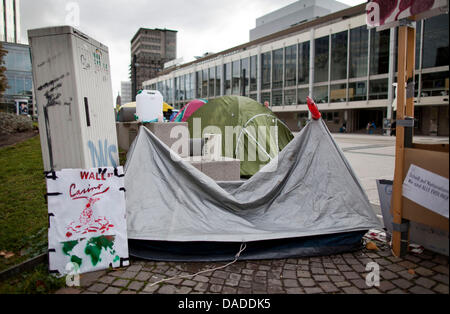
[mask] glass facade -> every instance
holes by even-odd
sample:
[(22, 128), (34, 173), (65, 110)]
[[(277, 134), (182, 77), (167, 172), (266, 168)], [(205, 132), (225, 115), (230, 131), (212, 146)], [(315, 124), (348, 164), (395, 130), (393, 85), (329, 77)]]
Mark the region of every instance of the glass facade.
[(5, 92), (5, 97), (16, 96), (32, 96), (32, 72), (30, 51), (28, 46), (24, 45), (9, 43), (2, 43), (3, 49), (7, 51), (7, 53), (4, 58), (4, 65), (6, 69), (5, 74), (9, 88)]
[(370, 75), (384, 74), (389, 72), (389, 51), (390, 31), (389, 29), (378, 32), (374, 29), (371, 29), (370, 62)]
[(285, 87), (294, 86), (296, 85), (296, 78), (297, 52), (297, 48), (296, 44), (291, 46), (285, 48)]
[(350, 44), (349, 67), (349, 78), (363, 77), (367, 75), (368, 45), (368, 31), (366, 26), (361, 26), (361, 27), (350, 29)]
[[(202, 67), (211, 62), (208, 68), (179, 76), (175, 74), (175, 78), (158, 83), (157, 88), (162, 88), (164, 97), (170, 101), (173, 91), (176, 102), (181, 103), (196, 98), (211, 98), (223, 95), (244, 95), (263, 103), (267, 101), (273, 106), (286, 106), (305, 105), (307, 96), (311, 93), (317, 103), (330, 103), (328, 111), (345, 110), (341, 103), (350, 102), (360, 102), (351, 104), (347, 107), (365, 108), (370, 102), (370, 107), (380, 106), (387, 107), (390, 87), (389, 82), (389, 63), (392, 54), (398, 51), (390, 52), (390, 29), (377, 32), (375, 29), (368, 30), (366, 25), (348, 29), (344, 27), (334, 31), (331, 25), (331, 35), (306, 40), (304, 34), (298, 37), (298, 41), (285, 40), (292, 43), (305, 40), (296, 44), (285, 45), (280, 41), (274, 42), (271, 50), (258, 54), (254, 48), (223, 56), (224, 64), (220, 64), (220, 58), (199, 63)], [(448, 52), (448, 14), (427, 19), (417, 23), (416, 44), (416, 56), (415, 95), (422, 97), (448, 96), (449, 91)], [(296, 107), (295, 111), (306, 110), (306, 107)], [(314, 66), (314, 72), (310, 73), (311, 60)], [(315, 51), (310, 51), (313, 42)], [(265, 44), (259, 49), (268, 49)], [(311, 53), (315, 57), (310, 60)], [(423, 67), (419, 66), (422, 59)], [(375, 102), (381, 100), (385, 102)]]
[(315, 49), (314, 72), (314, 82), (323, 82), (328, 81), (328, 72), (329, 64), (328, 66), (329, 58), (329, 36), (315, 39)]
[(449, 65), (449, 26), (448, 15), (441, 15), (424, 20), (423, 53), (423, 68), (435, 67)]
[(344, 31), (336, 34), (331, 34), (331, 80), (341, 80), (347, 78), (347, 54), (348, 36), (348, 32)]

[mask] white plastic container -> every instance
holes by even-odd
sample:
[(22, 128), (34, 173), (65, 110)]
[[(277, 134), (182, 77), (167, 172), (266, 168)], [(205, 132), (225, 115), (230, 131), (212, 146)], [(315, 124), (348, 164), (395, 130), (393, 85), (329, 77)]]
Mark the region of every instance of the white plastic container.
[(157, 122), (163, 115), (163, 97), (159, 91), (149, 90), (144, 90), (136, 96), (136, 116), (138, 117), (138, 121), (145, 123), (146, 122)]

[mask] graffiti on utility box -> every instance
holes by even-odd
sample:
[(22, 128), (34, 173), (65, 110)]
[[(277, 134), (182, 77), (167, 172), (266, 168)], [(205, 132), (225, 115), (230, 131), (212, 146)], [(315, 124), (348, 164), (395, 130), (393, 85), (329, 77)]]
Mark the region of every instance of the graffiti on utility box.
[(107, 166), (117, 167), (118, 165), (117, 157), (118, 151), (116, 145), (108, 145), (108, 140), (106, 139), (104, 140), (98, 140), (97, 147), (93, 141), (88, 141), (88, 145), (91, 155), (92, 167), (109, 167)]

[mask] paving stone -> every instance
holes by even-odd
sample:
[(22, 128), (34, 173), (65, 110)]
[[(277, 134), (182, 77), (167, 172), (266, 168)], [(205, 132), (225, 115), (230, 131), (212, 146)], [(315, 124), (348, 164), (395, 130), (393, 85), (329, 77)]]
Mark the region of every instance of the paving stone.
[(238, 281), (240, 280), (242, 276), (240, 274), (232, 273), (229, 275), (229, 279), (233, 280)]
[(308, 294), (318, 294), (323, 293), (323, 290), (321, 288), (317, 287), (312, 287), (314, 288), (304, 288), (305, 293)]
[(209, 280), (209, 278), (202, 275), (198, 275), (194, 277), (193, 280), (199, 282), (207, 283)]
[(410, 291), (408, 292), (415, 294), (436, 294), (433, 291), (424, 287), (418, 286), (414, 286), (408, 290)]
[(446, 265), (448, 267), (449, 262), (449, 258), (445, 256), (441, 255), (436, 255), (433, 259), (433, 261), (437, 263), (442, 265)]
[(105, 290), (107, 287), (107, 285), (102, 283), (96, 283), (87, 289), (90, 291), (97, 292), (101, 292)]
[(358, 289), (362, 289), (362, 290), (370, 288), (372, 288), (368, 286), (365, 280), (361, 279), (357, 279), (355, 280), (351, 280), (352, 284), (358, 288)]
[(356, 287), (346, 287), (342, 288), (343, 291), (348, 294), (362, 294), (363, 292), (359, 289)]
[(311, 277), (311, 273), (308, 271), (303, 271), (299, 270), (298, 272), (297, 270), (297, 277), (302, 278), (309, 278)]
[[(285, 264), (284, 267), (284, 269), (291, 270), (295, 270), (297, 269), (297, 265), (295, 264), (296, 265), (292, 264)], [(264, 270), (264, 269), (259, 268), (262, 270)], [(271, 270), (269, 269), (271, 268), (267, 269), (266, 270)]]
[(389, 265), (385, 267), (387, 269), (395, 273), (399, 272), (405, 269), (405, 268), (397, 264), (391, 264), (393, 265)]
[(192, 290), (192, 288), (184, 286), (176, 288), (175, 294), (187, 294), (191, 292)]
[(372, 261), (380, 265), (381, 266), (385, 266), (390, 265), (393, 263), (389, 260), (384, 258), (376, 258), (378, 259), (374, 259), (374, 261)]
[(341, 264), (343, 265), (337, 265), (337, 268), (342, 272), (347, 271), (351, 271), (352, 269), (351, 267), (345, 264)]
[(126, 287), (129, 282), (129, 280), (122, 279), (118, 279), (112, 283), (112, 286), (119, 287), (124, 287), (122, 288)]
[(316, 267), (312, 267), (311, 269), (311, 273), (314, 274), (325, 274), (325, 272), (323, 268)]
[(143, 292), (149, 293), (153, 293), (157, 291), (160, 287), (159, 285), (153, 285), (153, 287), (151, 283), (149, 283), (143, 290)]
[(314, 280), (320, 282), (329, 281), (331, 280), (327, 277), (329, 276), (323, 275), (313, 275)]
[(133, 279), (137, 276), (137, 272), (127, 271), (126, 271), (120, 276), (119, 276), (120, 278), (127, 279)]
[(435, 274), (435, 272), (422, 266), (417, 268), (416, 267), (415, 271), (418, 275), (422, 276), (426, 276), (427, 277), (431, 276)]
[(449, 274), (449, 269), (448, 265), (446, 266), (443, 265), (439, 265), (435, 267), (434, 266), (433, 270), (439, 273), (440, 273), (444, 274), (448, 276)]
[(210, 278), (209, 281), (210, 284), (223, 285), (225, 281), (224, 279), (218, 278), (212, 277), (214, 278)]
[(437, 264), (428, 260), (424, 260), (419, 263), (419, 265), (426, 269), (431, 269), (437, 265)]
[(311, 279), (304, 278), (300, 278), (299, 281), (301, 285), (301, 286), (306, 287), (312, 287), (316, 285), (315, 281)]
[(418, 276), (414, 274), (416, 273), (411, 274), (411, 273), (407, 271), (409, 270), (406, 270), (398, 272), (399, 275), (407, 280), (410, 280)]
[(135, 265), (132, 265), (128, 267), (127, 266), (127, 271), (138, 272), (142, 269), (142, 265), (137, 264), (133, 264)]
[(360, 279), (361, 277), (358, 273), (353, 271), (354, 272), (342, 272), (342, 274), (345, 278), (350, 280), (351, 279)]
[(176, 286), (167, 284), (164, 285), (163, 284), (159, 290), (158, 289), (158, 294), (174, 294), (176, 291)]
[(415, 281), (415, 283), (428, 289), (432, 288), (435, 284), (436, 286), (436, 281), (423, 277), (421, 277)]
[(449, 284), (449, 276), (447, 275), (448, 276), (441, 274), (437, 274), (435, 275), (434, 276), (430, 278), (437, 281), (438, 281), (448, 286)]
[(237, 293), (237, 289), (233, 287), (225, 286), (224, 286), (222, 290), (222, 294), (235, 294)]
[(221, 270), (216, 270), (212, 275), (212, 277), (220, 278), (223, 279), (227, 279), (229, 275), (230, 274), (226, 272)]
[(265, 271), (256, 271), (255, 274), (255, 276), (263, 276), (263, 277), (267, 276), (267, 272)]
[(240, 284), (239, 285), (240, 287), (245, 288), (250, 288), (252, 287), (252, 283), (251, 281), (247, 281), (241, 280)]
[(180, 283), (184, 280), (180, 278), (176, 278), (163, 282), (167, 284), (177, 285), (182, 284)]
[(105, 294), (118, 294), (120, 293), (122, 289), (115, 287), (109, 287), (102, 293)]
[(347, 281), (342, 281), (338, 282), (333, 283), (338, 287), (343, 288), (341, 287), (346, 287), (351, 286), (351, 283)]
[(103, 271), (88, 272), (90, 273), (81, 274), (80, 277), (80, 286), (83, 287), (87, 287), (91, 285), (95, 282), (101, 277), (106, 274), (106, 271), (102, 270)]
[(320, 282), (319, 284), (322, 289), (327, 293), (331, 293), (340, 291), (333, 283), (329, 282)]
[(330, 262), (327, 262), (323, 263), (323, 266), (326, 268), (336, 269), (337, 267), (334, 263)]
[(195, 291), (203, 292), (207, 291), (208, 287), (208, 284), (203, 282), (199, 282), (194, 288)]
[(137, 292), (136, 291), (124, 290), (119, 294), (137, 294)]
[(254, 272), (254, 270), (248, 269), (243, 269), (242, 272), (242, 274), (248, 275), (252, 275)]
[(304, 289), (300, 288), (286, 288), (285, 290), (287, 294), (304, 294)]
[(398, 275), (391, 271), (387, 270), (383, 270), (381, 271), (380, 272), (380, 276), (385, 279), (389, 280), (398, 278)]
[(380, 282), (380, 286), (379, 289), (384, 292), (386, 292), (395, 288), (395, 286), (389, 281), (385, 281), (385, 280)]
[(197, 285), (197, 282), (196, 282), (192, 280), (186, 279), (188, 280), (184, 280), (181, 284), (181, 285), (191, 287), (195, 287), (193, 286)]
[(225, 285), (235, 287), (239, 285), (239, 280), (237, 280), (229, 279), (225, 281)]
[(79, 289), (68, 287), (64, 288), (62, 288), (56, 291), (55, 294), (80, 294), (81, 292), (81, 290)]
[(286, 287), (298, 287), (299, 285), (297, 280), (293, 279), (283, 279), (283, 285)]
[(341, 273), (336, 269), (325, 269), (325, 273), (328, 275), (338, 275)]
[(296, 271), (290, 270), (285, 270), (284, 272), (283, 270), (282, 276), (283, 278), (290, 279), (296, 279), (297, 277)]
[(438, 284), (437, 286), (432, 289), (438, 293), (443, 294), (449, 294), (449, 287), (448, 285)]
[(338, 275), (332, 275), (328, 277), (331, 279), (330, 280), (334, 282), (340, 282), (345, 281), (345, 277)]
[(110, 284), (115, 280), (118, 278), (111, 276), (106, 275), (108, 276), (104, 276), (98, 279), (98, 283), (99, 282), (107, 284)]
[(393, 283), (399, 287), (403, 289), (407, 289), (413, 285), (412, 283), (404, 279), (395, 279), (397, 280), (393, 280), (392, 283)]
[(210, 291), (214, 293), (220, 293), (222, 290), (222, 285), (212, 284), (210, 287)]
[(388, 294), (406, 294), (406, 292), (402, 290), (398, 289), (393, 289), (395, 290), (391, 290), (386, 293)]
[(365, 293), (368, 294), (381, 294), (381, 292), (379, 290), (375, 288), (371, 288), (371, 289), (364, 290)]
[(407, 269), (413, 269), (417, 267), (418, 265), (409, 261), (403, 260), (405, 261), (403, 261), (397, 264), (401, 266), (402, 266)]
[(323, 268), (323, 264), (320, 262), (311, 262), (309, 266), (312, 268)]
[(129, 290), (132, 290), (137, 291), (141, 289), (144, 285), (144, 283), (142, 282), (137, 281), (133, 281), (128, 287)]
[(309, 261), (310, 263), (309, 259), (305, 258), (301, 259), (298, 259), (298, 264), (301, 265), (309, 265)]
[(237, 291), (238, 294), (252, 294), (252, 290), (249, 288), (247, 288), (239, 287)]
[(146, 281), (150, 278), (152, 274), (149, 272), (144, 271), (140, 271), (134, 279), (140, 281)]
[[(249, 275), (243, 275), (241, 279), (247, 281), (252, 281), (253, 279), (253, 277)], [(264, 277), (254, 277), (257, 278), (266, 278)], [(271, 275), (272, 277), (274, 276), (272, 275)], [(276, 277), (279, 278), (279, 276)], [(271, 278), (270, 276), (269, 278)]]

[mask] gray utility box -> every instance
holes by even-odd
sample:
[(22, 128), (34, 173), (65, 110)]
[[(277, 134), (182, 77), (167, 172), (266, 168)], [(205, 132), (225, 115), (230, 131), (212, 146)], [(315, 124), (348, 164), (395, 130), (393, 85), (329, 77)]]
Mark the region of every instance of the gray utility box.
[(69, 26), (62, 26), (30, 30), (28, 34), (31, 51), (34, 89), (38, 113), (38, 118), (44, 167), (46, 171), (70, 168), (80, 168), (84, 169), (119, 165), (118, 153), (108, 48), (104, 45), (75, 29)]

